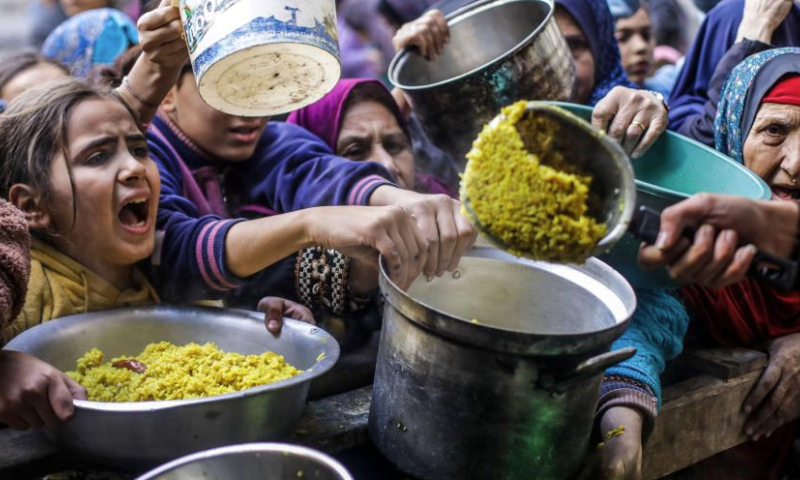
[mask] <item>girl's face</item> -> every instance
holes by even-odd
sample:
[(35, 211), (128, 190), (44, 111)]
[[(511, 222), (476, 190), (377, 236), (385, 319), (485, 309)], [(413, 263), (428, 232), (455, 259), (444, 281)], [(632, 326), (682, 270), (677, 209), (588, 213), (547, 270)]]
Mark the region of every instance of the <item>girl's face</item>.
[(8, 102), (24, 92), (36, 86), (49, 82), (68, 78), (68, 74), (54, 65), (47, 63), (39, 63), (20, 72), (14, 76), (5, 84), (0, 92), (0, 98)]
[(390, 110), (377, 101), (368, 100), (360, 102), (348, 108), (343, 118), (335, 153), (346, 158), (357, 161), (368, 161), (378, 163), (385, 167), (394, 177), (401, 188), (414, 189), (415, 166), (413, 154), (408, 139)]
[(800, 106), (766, 103), (761, 106), (743, 147), (743, 156), (745, 166), (761, 177), (772, 189), (773, 197), (786, 200), (797, 200), (800, 196)]
[[(150, 256), (154, 248), (154, 235), (160, 190), (160, 178), (156, 165), (148, 155), (146, 139), (127, 110), (118, 102), (107, 99), (91, 99), (78, 104), (72, 112), (67, 129), (67, 152), (58, 154), (52, 161), (50, 171), (51, 195), (47, 202), (51, 228), (55, 233), (53, 242), (57, 248), (115, 285), (123, 288), (129, 280), (130, 266)], [(74, 189), (71, 187), (67, 163), (71, 169)]]
[(263, 135), (265, 127), (269, 120), (269, 117), (257, 118), (232, 116), (216, 110), (204, 102), (197, 88), (194, 77), (190, 72), (182, 75), (176, 87), (172, 89), (162, 105), (170, 118), (189, 139), (219, 161), (236, 162), (248, 160), (253, 156), (259, 141)]
[(558, 6), (555, 11), (555, 16), (556, 22), (562, 34), (566, 40), (573, 57), (576, 68), (576, 72), (577, 76), (574, 94), (572, 100), (577, 103), (584, 104), (590, 99), (595, 86), (595, 61), (588, 40), (580, 27), (575, 20), (567, 11)]
[(67, 17), (70, 17), (91, 9), (104, 8), (109, 6), (109, 0), (60, 0), (62, 8)]
[(629, 78), (636, 84), (641, 85), (651, 75), (653, 66), (653, 53), (655, 42), (651, 32), (651, 24), (648, 12), (644, 9), (640, 8), (634, 15), (628, 18), (617, 20), (616, 25), (615, 35), (620, 48), (622, 65)]

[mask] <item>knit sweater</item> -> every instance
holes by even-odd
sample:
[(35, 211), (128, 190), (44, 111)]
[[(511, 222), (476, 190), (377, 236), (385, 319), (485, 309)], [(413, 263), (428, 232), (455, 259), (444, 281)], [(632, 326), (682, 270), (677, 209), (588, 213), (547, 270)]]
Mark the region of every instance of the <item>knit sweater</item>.
[(21, 311), (25, 299), (30, 271), (30, 236), (27, 224), (22, 213), (7, 201), (0, 199), (0, 329), (5, 328)]

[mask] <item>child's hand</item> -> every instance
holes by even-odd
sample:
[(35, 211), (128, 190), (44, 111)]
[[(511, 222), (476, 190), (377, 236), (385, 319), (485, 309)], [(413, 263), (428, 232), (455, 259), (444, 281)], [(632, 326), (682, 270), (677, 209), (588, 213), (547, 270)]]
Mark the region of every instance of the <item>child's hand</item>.
[(72, 399), (86, 399), (86, 390), (62, 372), (38, 358), (23, 353), (11, 351), (0, 351), (0, 421), (12, 428), (23, 430), (45, 426), (55, 426), (72, 418), (75, 412)]
[(283, 317), (288, 317), (314, 325), (316, 325), (312, 312), (306, 307), (297, 303), (278, 297), (265, 297), (260, 300), (257, 306), (257, 310), (265, 313), (265, 324), (269, 332), (276, 335), (281, 331), (283, 321)]
[[(600, 430), (603, 441), (602, 446), (590, 445), (591, 453), (586, 465), (578, 478), (582, 480), (639, 480), (642, 476), (642, 435), (643, 417), (639, 410), (621, 406), (609, 408), (604, 414), (600, 422)], [(623, 431), (618, 430), (620, 426), (624, 427)], [(618, 432), (611, 434), (609, 439), (609, 432)]]
[(162, 0), (158, 8), (142, 16), (139, 20), (137, 25), (140, 35), (140, 43), (145, 56), (150, 62), (165, 67), (180, 69), (189, 59), (187, 46), (183, 38), (183, 28), (181, 22), (179, 9), (172, 6), (170, 0)]
[(422, 56), (429, 60), (435, 60), (442, 54), (445, 44), (449, 41), (450, 37), (449, 27), (445, 18), (441, 11), (437, 10), (430, 10), (417, 19), (402, 26), (393, 38), (394, 47), (398, 51), (411, 46), (418, 48)]

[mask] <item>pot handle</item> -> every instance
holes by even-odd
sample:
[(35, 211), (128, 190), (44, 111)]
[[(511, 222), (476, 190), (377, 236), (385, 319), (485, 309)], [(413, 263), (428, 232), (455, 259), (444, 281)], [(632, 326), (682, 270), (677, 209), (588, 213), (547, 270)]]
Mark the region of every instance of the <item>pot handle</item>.
[(608, 368), (630, 358), (635, 355), (637, 350), (633, 347), (626, 347), (621, 349), (612, 351), (593, 357), (582, 362), (573, 368), (568, 369), (554, 374), (549, 374), (539, 379), (539, 386), (545, 389), (551, 390), (553, 389), (560, 390), (602, 372)]

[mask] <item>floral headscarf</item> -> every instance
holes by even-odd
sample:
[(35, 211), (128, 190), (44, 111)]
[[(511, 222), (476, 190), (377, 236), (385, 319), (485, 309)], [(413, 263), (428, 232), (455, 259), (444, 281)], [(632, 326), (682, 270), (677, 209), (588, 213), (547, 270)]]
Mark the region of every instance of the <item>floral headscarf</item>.
[(575, 20), (588, 40), (595, 62), (595, 87), (588, 102), (592, 106), (596, 104), (610, 92), (614, 87), (619, 86), (634, 88), (639, 88), (629, 80), (622, 66), (619, 48), (614, 34), (615, 24), (606, 0), (556, 0), (556, 5), (563, 7)]
[(743, 151), (744, 143), (752, 126), (762, 100), (769, 90), (786, 74), (800, 74), (800, 48), (790, 47), (769, 50), (750, 56), (732, 70), (722, 88), (718, 104), (715, 128), (716, 149), (743, 164)]
[(42, 48), (42, 54), (59, 61), (68, 66), (75, 77), (85, 80), (95, 65), (111, 65), (118, 56), (126, 51), (132, 46), (138, 44), (138, 32), (131, 19), (118, 10), (107, 8), (86, 11), (72, 17), (64, 22), (48, 36)]

